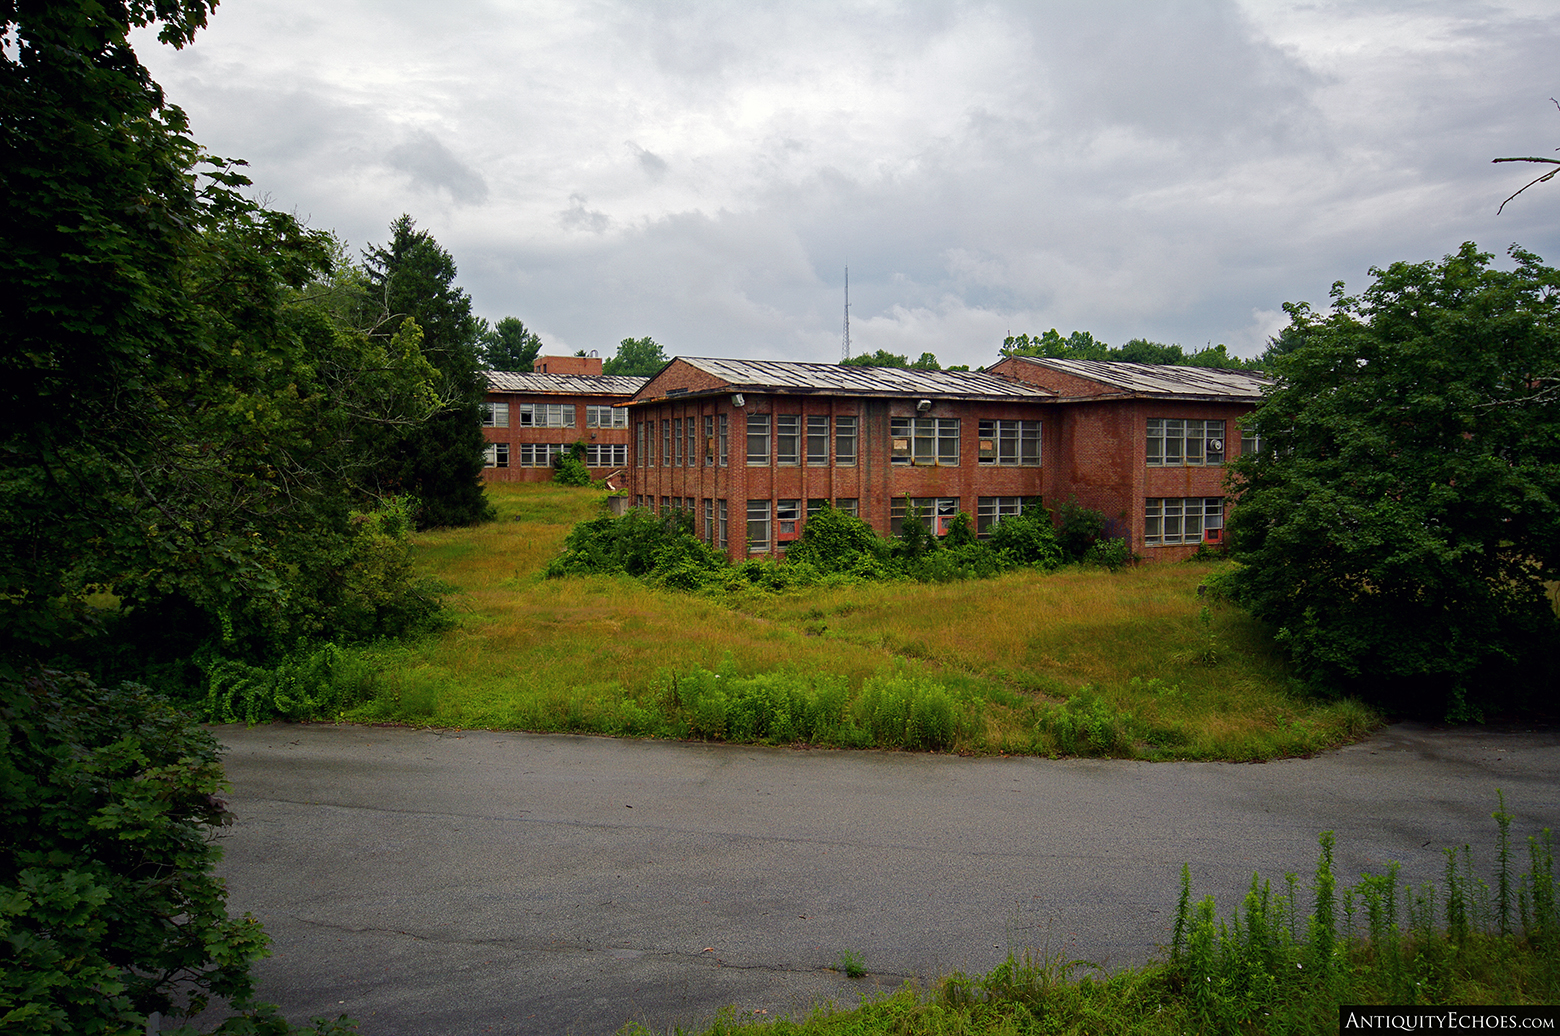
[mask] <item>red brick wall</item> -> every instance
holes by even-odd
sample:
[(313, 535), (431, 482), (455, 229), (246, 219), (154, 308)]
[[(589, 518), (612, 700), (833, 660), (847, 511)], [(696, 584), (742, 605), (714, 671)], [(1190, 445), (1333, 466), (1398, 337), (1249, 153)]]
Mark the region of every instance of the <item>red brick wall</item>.
[[(508, 468), (484, 467), (484, 480), (490, 482), (543, 482), (551, 479), (553, 472), (550, 466), (522, 467), (520, 445), (526, 443), (554, 443), (571, 444), (579, 440), (591, 445), (628, 444), (631, 429), (587, 428), (585, 406), (611, 406), (625, 401), (625, 396), (604, 394), (572, 395), (507, 392), (488, 392), (484, 399), (489, 402), (509, 403), (509, 428), (483, 427), (484, 437), (490, 443), (508, 443), (510, 448)], [(519, 427), (518, 406), (522, 403), (566, 404), (575, 406), (575, 427), (554, 428)], [(591, 467), (592, 478), (602, 479), (620, 467)]]
[[(914, 399), (888, 401), (847, 397), (744, 394), (744, 407), (734, 407), (730, 393), (716, 395), (681, 399), (673, 398), (631, 407), (630, 499), (645, 498), (659, 511), (662, 498), (695, 501), (697, 532), (703, 537), (704, 499), (728, 501), (728, 554), (734, 561), (746, 557), (746, 508), (748, 499), (797, 500), (804, 516), (808, 499), (856, 499), (859, 515), (881, 535), (890, 534), (890, 502), (899, 497), (959, 497), (961, 509), (974, 517), (980, 496), (1043, 496), (1047, 468), (978, 465), (978, 422), (983, 419), (1041, 420), (1043, 450), (1049, 450), (1051, 411), (1028, 400), (987, 403), (940, 402), (920, 416), (960, 419), (960, 465), (895, 465), (891, 461), (890, 417), (917, 415)], [(728, 416), (728, 466), (697, 464), (665, 465), (663, 456), (660, 421), (696, 420), (696, 444), (703, 448), (703, 416)], [(799, 415), (801, 436), (798, 464), (780, 465), (772, 447), (768, 465), (749, 467), (746, 462), (746, 415), (769, 414), (771, 445), (774, 440), (778, 415)], [(811, 415), (830, 416), (830, 465), (814, 467), (806, 463), (806, 418)], [(834, 417), (857, 417), (857, 464), (846, 466), (834, 464)], [(637, 427), (642, 422), (656, 434), (655, 465), (640, 464)], [(649, 395), (663, 379), (658, 379), (641, 395)]]
[(582, 376), (602, 376), (604, 361), (598, 357), (554, 356), (539, 356), (533, 362), (532, 372), (559, 375)]

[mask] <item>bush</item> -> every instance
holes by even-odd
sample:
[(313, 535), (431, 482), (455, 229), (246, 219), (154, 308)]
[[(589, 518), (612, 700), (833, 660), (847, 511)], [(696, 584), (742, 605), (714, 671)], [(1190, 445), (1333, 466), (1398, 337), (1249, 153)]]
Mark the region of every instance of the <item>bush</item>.
[(335, 636), (352, 641), (407, 637), (447, 628), (452, 623), (444, 609), (445, 587), (435, 580), (415, 577), (410, 536), (415, 524), (415, 504), (407, 497), (391, 497), (373, 511), (354, 511), (350, 517), (349, 555), (339, 574), (340, 599), (334, 617)]
[(1096, 540), (1087, 550), (1083, 559), (1086, 564), (1102, 567), (1114, 572), (1130, 563), (1134, 558), (1125, 538), (1106, 538)]
[(1053, 569), (1062, 563), (1063, 553), (1057, 539), (1049, 513), (1039, 508), (1019, 515), (1005, 517), (996, 524), (986, 542), (989, 549), (1008, 558), (1014, 564), (1030, 565), (1043, 569)]
[(367, 667), (329, 641), (286, 657), (273, 666), (255, 666), (241, 660), (218, 659), (206, 663), (207, 691), (204, 707), (205, 716), (210, 722), (255, 724), (278, 718), (293, 720), (329, 717), (367, 697), (372, 676)]
[(788, 549), (787, 557), (792, 562), (808, 562), (824, 573), (843, 573), (860, 574), (866, 571), (882, 571), (882, 562), (886, 554), (886, 544), (864, 520), (827, 506), (808, 518), (798, 539)]
[(1104, 532), (1106, 521), (1102, 512), (1083, 507), (1075, 499), (1063, 502), (1058, 509), (1060, 525), (1057, 539), (1066, 563), (1074, 563), (1084, 560), (1090, 549)]
[(554, 470), (553, 481), (562, 485), (582, 487), (591, 485), (590, 473), (584, 462), (585, 444), (581, 441), (576, 441), (564, 452), (553, 456), (551, 464)]
[(217, 794), (224, 788), (216, 741), (165, 699), (136, 684), (105, 690), (84, 677), (43, 670), (23, 680), (8, 674), (0, 682), (0, 803), (6, 822), (0, 841), (0, 1029), (33, 1033), (142, 1033), (151, 1012), (177, 1016), (198, 1013), (213, 998), (226, 999), (239, 1014), (216, 1032), (291, 1032), (270, 1006), (254, 1004), (250, 964), (267, 952), (268, 940), (253, 916), (228, 917), (225, 886), (212, 873), (221, 852), (208, 833), (232, 819)]

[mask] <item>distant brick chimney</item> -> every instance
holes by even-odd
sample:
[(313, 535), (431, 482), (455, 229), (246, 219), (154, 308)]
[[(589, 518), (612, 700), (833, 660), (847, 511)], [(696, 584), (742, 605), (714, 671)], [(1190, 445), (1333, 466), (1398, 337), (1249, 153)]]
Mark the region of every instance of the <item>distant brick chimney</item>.
[(539, 356), (533, 362), (533, 373), (538, 373), (579, 376), (601, 376), (603, 372), (603, 360), (597, 356), (582, 357), (578, 356)]

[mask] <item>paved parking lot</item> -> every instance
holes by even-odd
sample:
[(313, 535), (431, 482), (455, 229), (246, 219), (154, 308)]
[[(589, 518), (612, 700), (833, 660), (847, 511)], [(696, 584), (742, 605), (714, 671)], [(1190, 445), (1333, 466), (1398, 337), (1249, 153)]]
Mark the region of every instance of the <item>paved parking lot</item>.
[[(1182, 862), (1191, 863), (1196, 894), (1216, 893), (1227, 911), (1258, 870), (1281, 885), (1282, 872), (1314, 869), (1318, 832), (1336, 830), (1338, 874), (1349, 877), (1397, 858), (1414, 881), (1439, 875), (1442, 846), (1469, 843), (1485, 862), (1493, 856), (1495, 788), (1504, 789), (1520, 835), (1560, 824), (1560, 733), (1523, 731), (1451, 732), (1401, 726), (1335, 753), (1258, 765), (956, 757), (639, 742), (583, 737), (282, 724), (220, 728), (238, 821), (224, 840), (231, 909), (258, 915), (274, 940), (275, 955), (258, 966), (262, 994), (293, 1018), (350, 1012), (366, 1034), (610, 1033), (634, 1019), (661, 1031), (706, 1020), (724, 1005), (776, 1015), (951, 971), (986, 971), (1013, 949), (1047, 948), (1112, 965), (1144, 962), (1169, 938)], [(846, 949), (860, 955), (870, 974), (855, 982), (829, 968)]]

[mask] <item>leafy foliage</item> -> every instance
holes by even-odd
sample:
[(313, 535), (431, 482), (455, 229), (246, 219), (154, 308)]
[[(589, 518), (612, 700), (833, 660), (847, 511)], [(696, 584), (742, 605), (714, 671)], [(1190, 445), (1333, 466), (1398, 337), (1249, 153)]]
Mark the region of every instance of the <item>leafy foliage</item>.
[(486, 368), (493, 370), (529, 372), (543, 345), (539, 337), (528, 329), (518, 318), (510, 316), (501, 319), (491, 327), (484, 325), (479, 337), (482, 361)]
[(659, 372), (669, 361), (661, 346), (648, 336), (640, 338), (626, 338), (621, 341), (615, 355), (603, 362), (603, 374), (611, 376), (629, 376), (650, 377)]
[(1041, 335), (1033, 336), (1026, 334), (1006, 337), (1000, 351), (1002, 356), (1030, 356), (1052, 358), (1203, 367), (1227, 369), (1262, 369), (1262, 361), (1245, 360), (1228, 354), (1226, 346), (1220, 343), (1188, 354), (1179, 344), (1166, 345), (1136, 338), (1117, 348), (1095, 339), (1088, 331), (1075, 331), (1065, 338), (1054, 328)]
[(554, 456), (552, 463), (554, 470), (553, 480), (560, 484), (580, 487), (589, 485), (591, 481), (588, 469), (584, 462), (585, 446), (582, 441), (576, 441), (565, 451)]
[(1232, 518), (1233, 553), (1242, 563), (1227, 588), (1258, 617), (1272, 623), (1301, 673), (1315, 686), (1358, 693), (1401, 711), (1468, 720), (1486, 709), (1550, 709), (1560, 654), (1560, 626), (1545, 585), (1560, 576), (1560, 274), (1518, 248), (1515, 271), (1499, 271), (1470, 243), (1439, 263), (1393, 264), (1357, 299), (1334, 287), (1332, 312), (1316, 315), (1305, 304), (1288, 307), (1303, 344), (1274, 362), (1279, 381), (1251, 419), (1263, 430), (1263, 451), (1235, 463), (1238, 495)]
[(423, 331), (422, 354), (438, 373), (439, 410), (429, 419), (396, 439), (375, 473), (381, 493), (412, 495), (420, 501), (419, 524), (423, 528), (470, 525), (490, 519), (492, 511), (483, 494), (484, 438), (481, 429), (481, 408), (487, 385), (477, 356), (482, 325), (472, 313), (469, 296), (453, 284), (457, 270), (452, 257), (425, 231), (418, 230), (410, 216), (404, 214), (392, 223), (389, 243), (364, 250), (364, 262), (375, 297), (382, 300), (384, 320), (414, 319)]
[[(134, 684), (106, 690), (81, 677), (43, 670), (23, 680), (8, 675), (0, 680), (0, 806), (8, 820), (0, 839), (0, 1028), (44, 1034), (141, 1033), (151, 1012), (175, 1015), (198, 1012), (213, 998), (228, 1000), (241, 1015), (222, 1024), (217, 1033), (284, 1033), (292, 1031), (268, 1006), (254, 1004), (250, 964), (267, 952), (268, 941), (254, 917), (228, 917), (225, 888), (212, 872), (221, 852), (208, 833), (232, 819), (217, 794), (224, 788), (216, 740), (162, 698)], [(318, 1031), (347, 1031), (331, 1023)]]

